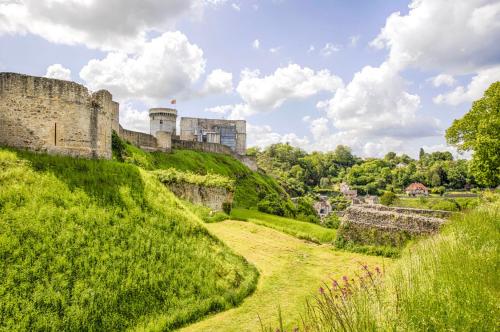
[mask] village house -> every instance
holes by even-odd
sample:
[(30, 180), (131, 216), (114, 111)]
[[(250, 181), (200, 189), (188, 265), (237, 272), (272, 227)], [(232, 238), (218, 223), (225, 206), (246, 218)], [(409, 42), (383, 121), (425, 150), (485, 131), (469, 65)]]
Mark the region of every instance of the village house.
[(422, 183), (416, 182), (411, 184), (405, 189), (405, 193), (409, 196), (428, 196), (429, 192), (428, 188), (424, 185)]

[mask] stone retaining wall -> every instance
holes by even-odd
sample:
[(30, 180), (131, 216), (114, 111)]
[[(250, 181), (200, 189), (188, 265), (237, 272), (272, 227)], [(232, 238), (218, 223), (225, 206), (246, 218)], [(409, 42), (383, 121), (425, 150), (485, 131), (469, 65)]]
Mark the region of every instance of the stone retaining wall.
[(232, 203), (233, 193), (224, 188), (216, 187), (208, 187), (187, 183), (173, 183), (169, 184), (166, 184), (175, 195), (192, 203), (206, 206), (215, 211), (223, 211), (223, 203), (227, 202)]
[(360, 206), (352, 206), (347, 209), (343, 217), (337, 233), (337, 241), (342, 243), (349, 242), (365, 245), (403, 246), (406, 242), (419, 236), (437, 233), (445, 221), (444, 219), (430, 216), (448, 211), (434, 211), (414, 209), (398, 208), (390, 208), (379, 205), (362, 205)]

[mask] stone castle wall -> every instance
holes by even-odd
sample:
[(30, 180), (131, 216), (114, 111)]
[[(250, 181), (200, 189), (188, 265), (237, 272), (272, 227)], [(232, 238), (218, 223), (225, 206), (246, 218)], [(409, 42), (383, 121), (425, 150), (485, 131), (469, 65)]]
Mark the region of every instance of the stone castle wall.
[(221, 144), (204, 142), (191, 141), (172, 139), (172, 149), (186, 149), (204, 152), (217, 153), (229, 155), (233, 155), (233, 151), (227, 146)]
[(120, 125), (118, 133), (121, 138), (140, 148), (145, 148), (146, 150), (155, 149), (157, 148), (157, 140), (154, 136), (145, 133), (128, 130), (123, 128)]
[(177, 196), (190, 202), (195, 204), (204, 205), (214, 211), (222, 211), (224, 202), (232, 203), (233, 197), (233, 193), (224, 188), (214, 187), (208, 187), (187, 183), (172, 183), (167, 185), (172, 192)]
[(442, 217), (445, 214), (438, 214), (444, 211), (434, 211), (413, 209), (397, 208), (393, 208), (376, 205), (356, 205), (348, 208), (343, 215), (342, 221), (337, 233), (337, 241), (344, 242), (350, 242), (363, 245), (377, 245), (401, 247), (409, 240), (413, 239), (419, 236), (437, 233), (444, 222), (444, 219), (430, 216), (435, 212)]
[(30, 150), (87, 157), (111, 158), (111, 136), (113, 123), (118, 121), (117, 104), (113, 102), (111, 94), (104, 90), (91, 94), (84, 86), (73, 82), (11, 73), (0, 73), (0, 144), (20, 148), (26, 148)]

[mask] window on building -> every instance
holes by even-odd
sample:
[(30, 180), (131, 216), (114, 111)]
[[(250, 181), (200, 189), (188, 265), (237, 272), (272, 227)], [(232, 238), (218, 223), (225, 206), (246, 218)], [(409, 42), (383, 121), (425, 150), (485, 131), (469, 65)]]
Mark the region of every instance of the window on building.
[(161, 123), (159, 124), (163, 124), (163, 120), (158, 121)]

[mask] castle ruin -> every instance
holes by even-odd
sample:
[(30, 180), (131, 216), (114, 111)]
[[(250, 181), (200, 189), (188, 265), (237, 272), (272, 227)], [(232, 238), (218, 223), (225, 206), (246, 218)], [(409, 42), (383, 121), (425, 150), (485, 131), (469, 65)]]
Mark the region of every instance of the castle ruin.
[(163, 151), (168, 152), (172, 149), (188, 149), (232, 155), (253, 169), (257, 168), (255, 161), (244, 155), (246, 150), (246, 122), (242, 120), (220, 120), (189, 118), (181, 118), (180, 136), (176, 133), (177, 110), (170, 108), (153, 108), (149, 110), (150, 124), (150, 134), (128, 130), (121, 127), (119, 123), (119, 104), (113, 100), (110, 92), (103, 90), (92, 93), (83, 85), (73, 82), (56, 79), (32, 76), (14, 73), (0, 73), (0, 145), (58, 154), (89, 158), (99, 158), (110, 159), (112, 155), (111, 140), (113, 130), (122, 138), (147, 151)]

